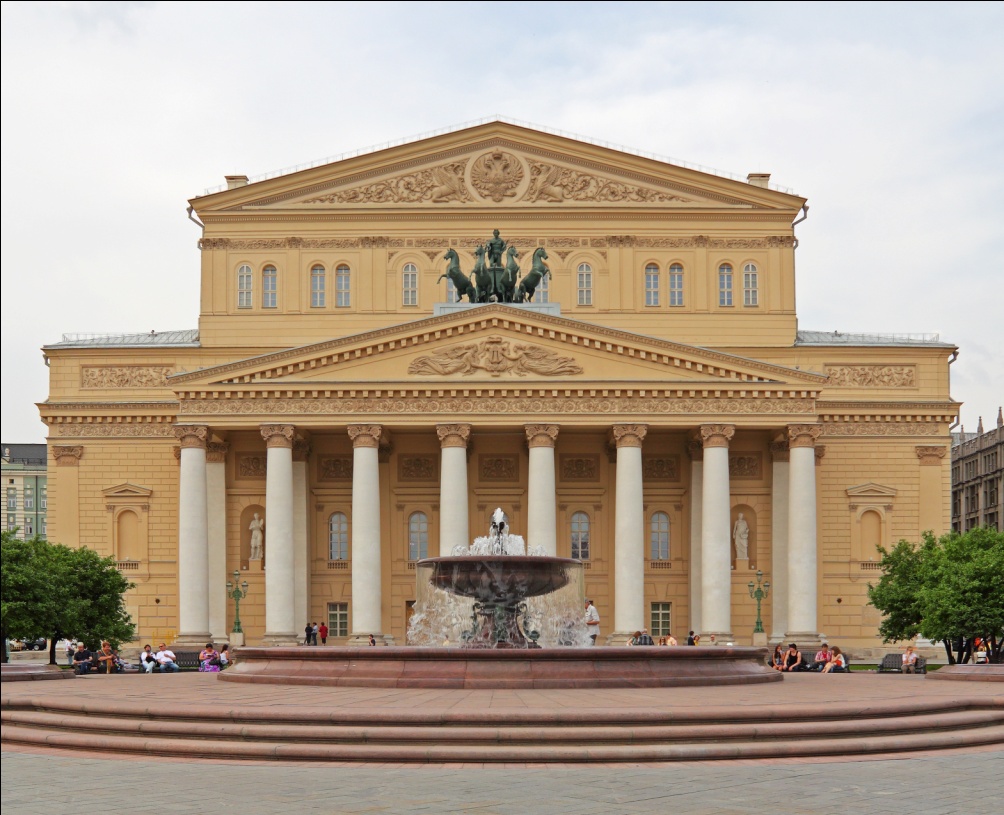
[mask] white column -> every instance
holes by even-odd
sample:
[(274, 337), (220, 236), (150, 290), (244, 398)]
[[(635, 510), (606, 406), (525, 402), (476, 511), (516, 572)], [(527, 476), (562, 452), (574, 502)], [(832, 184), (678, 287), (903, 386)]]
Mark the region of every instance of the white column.
[(815, 442), (822, 430), (818, 425), (790, 425), (788, 429), (790, 456), (789, 472), (788, 615), (786, 639), (816, 640), (818, 634), (817, 609), (817, 557), (816, 516)]
[(529, 452), (528, 498), (527, 547), (542, 547), (548, 556), (556, 556), (557, 549), (555, 454), (555, 443), (559, 430), (559, 425), (525, 425)]
[(467, 459), (467, 446), (471, 430), (470, 424), (444, 424), (436, 427), (441, 446), (440, 487), (440, 537), (439, 556), (450, 556), (457, 545), (467, 546), (471, 543), (469, 519), (469, 501)]
[(352, 596), (350, 645), (367, 645), (370, 634), (382, 639), (382, 593), (380, 485), (379, 472), (379, 445), (382, 429), (381, 425), (349, 425), (348, 432), (353, 444), (353, 469), (351, 535)]
[(688, 452), (691, 458), (690, 503), (690, 558), (689, 579), (690, 601), (690, 619), (689, 628), (699, 634), (702, 630), (702, 557), (703, 469), (703, 443), (698, 440), (693, 440), (688, 443)]
[(619, 644), (626, 642), (633, 632), (647, 627), (644, 600), (644, 519), (642, 457), (642, 443), (647, 432), (647, 425), (614, 425), (611, 430), (612, 439), (616, 446), (616, 473), (614, 577), (614, 597), (615, 607), (613, 640)]
[(770, 639), (777, 642), (782, 641), (788, 628), (788, 524), (790, 479), (789, 474), (789, 449), (787, 437), (771, 442), (770, 449), (773, 458), (772, 473), (772, 550), (771, 583), (772, 623)]
[(178, 644), (204, 645), (210, 635), (209, 612), (209, 574), (206, 449), (208, 427), (201, 425), (178, 425), (173, 429), (180, 442), (178, 570), (179, 587), (178, 622), (178, 634), (176, 640)]
[(291, 425), (262, 425), (260, 429), (267, 448), (265, 554), (265, 627), (264, 640), (267, 646), (294, 645), (298, 642), (298, 623), (295, 614), (293, 509), (293, 491), (292, 454), (295, 428)]
[(209, 612), (210, 640), (217, 644), (229, 641), (230, 628), (227, 624), (227, 545), (226, 522), (226, 460), (228, 444), (211, 442), (207, 446), (207, 502), (209, 551), (208, 556)]
[(729, 441), (736, 431), (733, 425), (704, 425), (700, 429), (704, 450), (702, 512), (702, 641), (709, 642), (712, 634), (720, 641), (728, 641), (731, 637), (731, 519), (728, 450)]
[(293, 538), (294, 560), (293, 566), (294, 604), (294, 616), (297, 626), (305, 624), (310, 614), (310, 560), (308, 534), (309, 498), (307, 458), (309, 454), (309, 443), (301, 439), (294, 439), (292, 458), (293, 524)]

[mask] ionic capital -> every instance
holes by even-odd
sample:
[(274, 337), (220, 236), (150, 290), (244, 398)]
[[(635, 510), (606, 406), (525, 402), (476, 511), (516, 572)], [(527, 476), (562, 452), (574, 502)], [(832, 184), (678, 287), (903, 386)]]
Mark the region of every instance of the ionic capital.
[(204, 425), (175, 425), (173, 429), (176, 436), (179, 440), (181, 449), (190, 448), (200, 448), (205, 449), (207, 445), (208, 435), (208, 427)]
[(78, 466), (81, 457), (83, 453), (83, 446), (53, 446), (52, 451), (57, 466)]
[(441, 424), (435, 426), (442, 448), (450, 448), (454, 447), (465, 448), (467, 447), (471, 431), (471, 424)]
[(621, 425), (613, 425), (610, 432), (612, 444), (617, 448), (626, 447), (630, 447), (641, 448), (644, 439), (647, 433), (647, 425), (641, 424), (625, 424)]
[(782, 439), (778, 438), (770, 443), (769, 448), (773, 461), (778, 462), (788, 462), (790, 459), (790, 448), (787, 438)]
[(266, 448), (279, 448), (292, 449), (295, 435), (295, 429), (294, 425), (278, 424), (273, 425), (260, 425), (260, 431), (262, 436), (266, 443)]
[(787, 429), (790, 449), (803, 448), (811, 448), (815, 446), (816, 439), (821, 435), (822, 429), (819, 425), (809, 424), (804, 424), (800, 425), (789, 425)]
[(347, 431), (354, 447), (379, 448), (381, 436), (383, 429), (381, 425), (360, 425), (349, 425)]
[(207, 463), (222, 463), (226, 461), (226, 457), (229, 450), (229, 444), (222, 442), (209, 442), (207, 445)]
[(921, 466), (935, 466), (940, 465), (947, 452), (947, 448), (940, 446), (917, 446), (915, 450)]
[(700, 428), (700, 433), (704, 449), (722, 447), (727, 448), (735, 432), (735, 425), (714, 424), (712, 425), (702, 425)]
[(524, 426), (529, 448), (542, 447), (548, 447), (553, 448), (559, 432), (559, 425), (526, 425)]

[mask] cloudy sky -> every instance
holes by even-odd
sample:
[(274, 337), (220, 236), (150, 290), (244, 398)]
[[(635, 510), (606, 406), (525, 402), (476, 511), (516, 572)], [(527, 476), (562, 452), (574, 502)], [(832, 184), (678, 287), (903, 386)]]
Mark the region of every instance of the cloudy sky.
[(224, 174), (260, 175), (314, 160), (498, 116), (733, 173), (770, 172), (774, 182), (810, 199), (810, 218), (797, 228), (800, 328), (849, 332), (937, 332), (962, 350), (952, 370), (952, 391), (969, 431), (981, 416), (991, 425), (1004, 398), (1004, 231), (1004, 4), (998, 3), (345, 3), (2, 3), (2, 434), (5, 442), (42, 442), (45, 434), (33, 403), (46, 399), (47, 379), (40, 348), (69, 332), (137, 332), (197, 327), (200, 230), (186, 218), (186, 200), (222, 183)]

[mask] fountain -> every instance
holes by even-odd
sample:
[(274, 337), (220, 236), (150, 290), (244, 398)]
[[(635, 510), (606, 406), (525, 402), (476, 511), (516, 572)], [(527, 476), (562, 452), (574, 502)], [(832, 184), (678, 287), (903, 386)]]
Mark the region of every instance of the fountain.
[(219, 681), (276, 684), (295, 684), (364, 687), (485, 689), (554, 688), (616, 688), (763, 683), (783, 680), (783, 675), (766, 667), (767, 648), (717, 647), (590, 647), (583, 614), (582, 562), (548, 555), (539, 547), (527, 551), (523, 539), (511, 533), (503, 510), (494, 511), (488, 535), (476, 538), (470, 546), (457, 546), (450, 556), (424, 559), (416, 563), (417, 601), (409, 626), (407, 646), (373, 647), (240, 647), (235, 666), (217, 675)]

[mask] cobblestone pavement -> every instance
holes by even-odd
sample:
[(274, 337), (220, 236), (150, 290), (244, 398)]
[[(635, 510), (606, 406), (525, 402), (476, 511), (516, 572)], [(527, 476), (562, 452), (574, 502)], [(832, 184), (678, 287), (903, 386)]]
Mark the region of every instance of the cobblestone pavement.
[(477, 815), (731, 815), (735, 813), (834, 813), (879, 815), (981, 813), (994, 798), (985, 795), (1004, 774), (1004, 750), (863, 761), (825, 762), (743, 762), (683, 763), (654, 768), (632, 766), (540, 769), (283, 766), (94, 758), (6, 751), (0, 755), (3, 815), (46, 815), (59, 812), (96, 811), (108, 815), (151, 812), (176, 813), (239, 812), (243, 815), (377, 813), (392, 815), (448, 815), (454, 813)]

